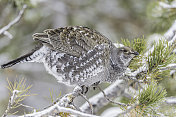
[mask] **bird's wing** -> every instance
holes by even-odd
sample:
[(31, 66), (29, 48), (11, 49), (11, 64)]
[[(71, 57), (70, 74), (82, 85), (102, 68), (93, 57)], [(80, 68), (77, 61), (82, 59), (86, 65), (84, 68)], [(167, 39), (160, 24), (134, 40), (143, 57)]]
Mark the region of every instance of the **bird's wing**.
[(94, 30), (90, 29), (86, 27), (78, 26), (74, 26), (76, 27), (67, 27), (55, 29), (48, 29), (43, 32), (45, 33), (37, 33), (33, 35), (33, 38), (42, 42), (42, 43), (46, 43), (52, 47), (54, 48), (54, 50), (67, 53), (73, 56), (79, 57), (91, 50), (92, 50), (97, 46), (102, 45), (106, 47), (104, 48), (109, 48), (111, 41), (104, 36), (98, 32)]
[[(43, 32), (45, 33), (37, 33), (33, 35), (34, 40), (37, 40), (47, 45), (53, 49), (58, 52), (64, 53), (69, 56), (70, 60), (67, 61), (69, 62), (65, 62), (63, 66), (64, 66), (63, 71), (69, 78), (73, 80), (72, 82), (77, 81), (72, 79), (81, 79), (85, 80), (86, 78), (89, 79), (89, 77), (93, 78), (97, 76), (100, 73), (108, 69), (110, 57), (110, 51), (112, 44), (112, 42), (104, 36), (98, 32), (89, 28), (80, 26), (76, 26), (74, 27), (69, 27), (54, 29), (48, 29)], [(73, 57), (77, 58), (75, 60), (71, 60), (71, 58), (75, 58)], [(94, 82), (96, 82), (100, 79), (98, 79)], [(67, 58), (62, 58), (65, 59)]]

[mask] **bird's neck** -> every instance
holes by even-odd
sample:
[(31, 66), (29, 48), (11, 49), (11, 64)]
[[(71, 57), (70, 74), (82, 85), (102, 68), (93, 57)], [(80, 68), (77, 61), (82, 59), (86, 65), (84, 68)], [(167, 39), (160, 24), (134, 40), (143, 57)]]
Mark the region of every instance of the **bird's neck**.
[(109, 71), (109, 75), (107, 79), (106, 80), (107, 82), (111, 82), (111, 83), (115, 81), (121, 77), (123, 76), (123, 74), (127, 67), (126, 68), (123, 64), (123, 62), (118, 64), (113, 64), (111, 60), (111, 63)]
[(117, 55), (114, 57), (111, 56), (110, 61), (111, 66), (114, 70), (118, 70), (124, 67), (126, 67), (125, 63), (126, 65), (126, 62), (122, 59), (124, 58), (120, 55)]
[[(113, 61), (111, 61), (110, 65), (111, 63), (111, 69), (113, 69), (115, 71), (121, 71), (126, 69), (126, 67), (123, 62), (122, 60), (118, 60), (118, 62), (117, 63), (113, 63)], [(120, 59), (120, 58), (119, 57), (119, 59)]]

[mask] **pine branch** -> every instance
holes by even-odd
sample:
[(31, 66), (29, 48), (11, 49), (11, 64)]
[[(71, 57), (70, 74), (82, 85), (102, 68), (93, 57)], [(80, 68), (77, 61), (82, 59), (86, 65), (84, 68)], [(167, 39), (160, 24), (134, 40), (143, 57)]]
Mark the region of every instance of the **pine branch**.
[[(143, 64), (144, 65), (140, 67), (135, 71), (130, 74), (127, 75), (131, 77), (136, 77), (139, 73), (144, 72), (146, 72), (148, 70), (148, 66), (146, 64), (146, 59), (144, 59), (148, 56), (150, 56), (148, 55), (154, 51), (154, 46), (153, 46), (146, 52), (145, 53), (143, 57), (143, 62), (142, 62)], [(168, 31), (164, 34), (165, 39), (168, 40), (168, 43), (171, 47), (176, 41), (176, 33), (175, 35), (176, 29), (176, 21), (175, 21)]]
[[(122, 81), (120, 82), (121, 81), (116, 81), (115, 83), (110, 85), (109, 87), (104, 90), (104, 91), (109, 98), (116, 98), (120, 95), (115, 95), (118, 93), (120, 93), (122, 96), (124, 89), (125, 91), (125, 85), (124, 87)], [(96, 112), (101, 108), (109, 103), (105, 98), (102, 93), (100, 93), (94, 96), (89, 99), (90, 103), (92, 104), (94, 108), (94, 112)], [(165, 36), (164, 34), (166, 40), (170, 40), (167, 42), (171, 45), (174, 44), (175, 40), (176, 42), (176, 37), (175, 33), (176, 29), (176, 21), (175, 24), (174, 22), (172, 26), (165, 34)], [(135, 71), (127, 74), (127, 76), (132, 78), (136, 79), (136, 76), (142, 72), (146, 71), (148, 70), (148, 66), (147, 66), (145, 61), (144, 61), (142, 66)], [(81, 110), (84, 112), (90, 112), (90, 111), (89, 107), (87, 103), (86, 103), (81, 106)], [(154, 51), (154, 46), (146, 52), (145, 53), (143, 58), (147, 57), (148, 55)], [(115, 44), (116, 47), (123, 46), (122, 44)], [(122, 88), (119, 88), (120, 87)], [(133, 110), (133, 107), (132, 108)], [(129, 113), (129, 110), (128, 111)]]
[(80, 96), (80, 92), (82, 91), (79, 86), (77, 87), (75, 87), (72, 93), (67, 94), (61, 98), (57, 100), (54, 104), (48, 107), (41, 111), (32, 113), (30, 114), (26, 114), (22, 116), (19, 117), (24, 117), (39, 116), (50, 116), (48, 115), (53, 116), (60, 115), (64, 113), (68, 115), (71, 115), (69, 114), (83, 117), (98, 117), (98, 116), (90, 114), (88, 114), (72, 109), (73, 107), (74, 109), (73, 99), (79, 96)]
[(30, 86), (26, 86), (26, 80), (22, 79), (19, 80), (21, 81), (15, 81), (14, 83), (10, 82), (7, 78), (8, 85), (7, 87), (11, 93), (12, 94), (9, 100), (8, 105), (2, 117), (6, 117), (10, 112), (10, 111), (15, 109), (19, 107), (19, 106), (23, 106), (34, 109), (34, 108), (21, 104), (20, 105), (21, 100), (22, 102), (26, 97), (31, 95), (29, 91), (30, 87), (31, 89), (31, 84)]
[(2, 116), (2, 117), (6, 117), (11, 109), (12, 109), (12, 107), (16, 99), (17, 95), (20, 91), (16, 90), (15, 89), (12, 93), (12, 96), (10, 97), (8, 105), (3, 115)]

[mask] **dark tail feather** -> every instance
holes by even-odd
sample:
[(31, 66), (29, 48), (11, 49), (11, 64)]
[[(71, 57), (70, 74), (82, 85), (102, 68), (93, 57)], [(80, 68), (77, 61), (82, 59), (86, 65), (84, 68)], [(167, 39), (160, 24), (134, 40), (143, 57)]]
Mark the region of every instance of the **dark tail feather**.
[(1, 65), (2, 70), (3, 69), (8, 68), (16, 64), (21, 63), (22, 63), (32, 60), (32, 58), (30, 56), (35, 52), (30, 52), (32, 53), (29, 53), (20, 57), (5, 64)]

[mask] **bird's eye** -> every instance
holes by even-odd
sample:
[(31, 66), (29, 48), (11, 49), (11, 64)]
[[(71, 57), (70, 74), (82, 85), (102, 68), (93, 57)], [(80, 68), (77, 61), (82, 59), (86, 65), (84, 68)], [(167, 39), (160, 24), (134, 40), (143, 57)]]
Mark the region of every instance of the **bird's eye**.
[(122, 50), (126, 53), (129, 51), (126, 50)]

